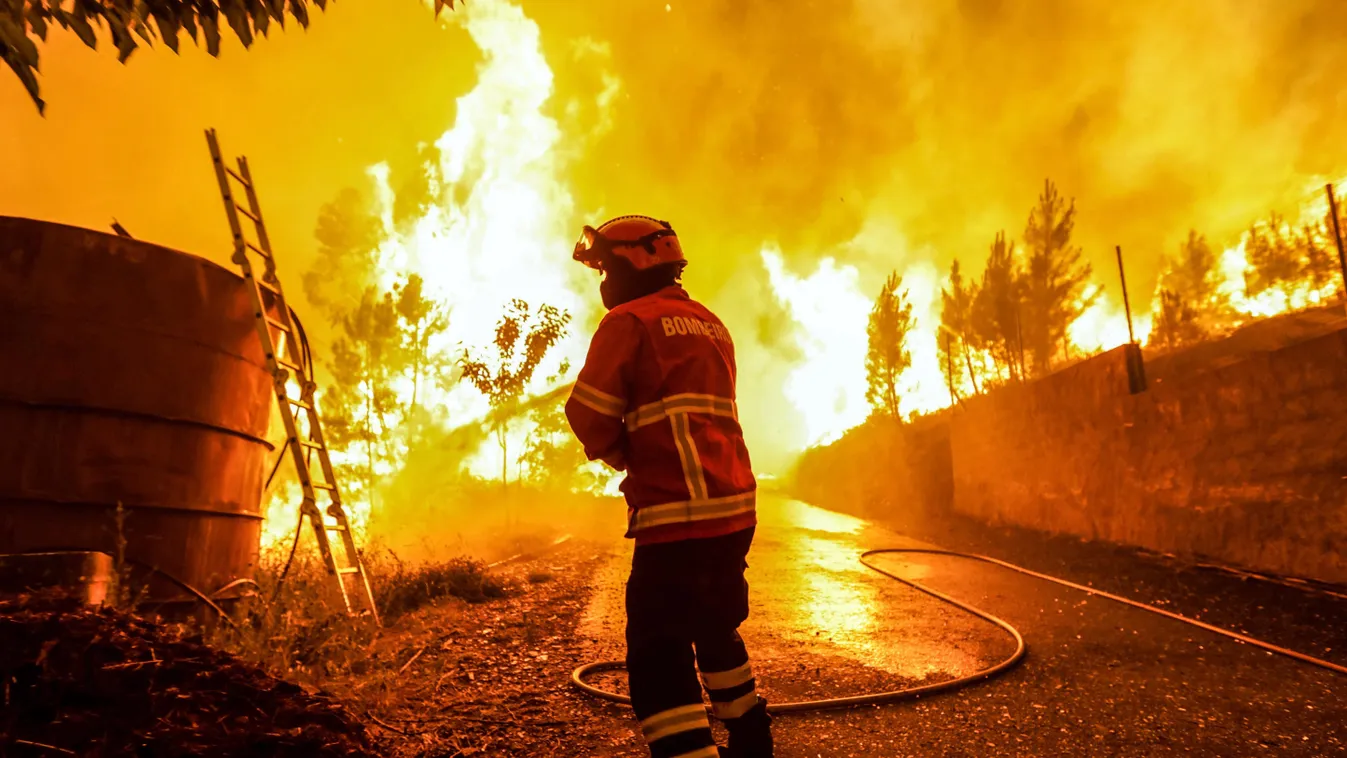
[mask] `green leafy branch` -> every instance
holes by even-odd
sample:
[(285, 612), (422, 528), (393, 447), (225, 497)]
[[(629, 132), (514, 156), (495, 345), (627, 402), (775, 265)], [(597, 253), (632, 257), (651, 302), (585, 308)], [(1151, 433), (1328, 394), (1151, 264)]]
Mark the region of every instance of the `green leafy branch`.
[[(90, 48), (97, 49), (96, 27), (106, 27), (118, 52), (119, 61), (124, 63), (141, 43), (152, 45), (157, 37), (176, 53), (179, 49), (179, 37), (184, 32), (199, 46), (204, 41), (208, 54), (218, 57), (223, 26), (231, 29), (246, 49), (259, 36), (267, 36), (273, 22), (283, 28), (288, 16), (307, 29), (311, 5), (325, 11), (328, 0), (0, 0), (0, 56), (19, 78), (40, 112), (45, 111), (37, 76), (40, 69), (39, 42), (45, 42), (53, 24), (73, 32)], [(455, 0), (435, 0), (436, 17), (446, 6), (453, 10)]]

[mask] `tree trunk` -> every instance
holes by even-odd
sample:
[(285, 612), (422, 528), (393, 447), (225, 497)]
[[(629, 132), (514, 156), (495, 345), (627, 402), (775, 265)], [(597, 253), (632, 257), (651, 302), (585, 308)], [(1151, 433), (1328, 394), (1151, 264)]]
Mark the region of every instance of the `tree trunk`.
[(966, 341), (961, 340), (961, 345), (965, 358), (970, 378), (975, 394), (980, 394), (981, 391), (978, 384), (971, 360), (971, 356)]
[(366, 497), (371, 507), (373, 506), (374, 472), (374, 452), (373, 405), (374, 380), (371, 363), (369, 342), (365, 340), (365, 380), (367, 387), (367, 392), (365, 400), (365, 417), (364, 421), (367, 457)]
[(508, 441), (504, 425), (497, 426), (497, 437), (498, 443), (502, 451), (502, 482), (503, 488), (508, 484)]
[(421, 328), (419, 322), (414, 337), (413, 374), (413, 389), (411, 399), (409, 417), (414, 419), (417, 407), (419, 387), (420, 370), (423, 359), (424, 352), (422, 344)]

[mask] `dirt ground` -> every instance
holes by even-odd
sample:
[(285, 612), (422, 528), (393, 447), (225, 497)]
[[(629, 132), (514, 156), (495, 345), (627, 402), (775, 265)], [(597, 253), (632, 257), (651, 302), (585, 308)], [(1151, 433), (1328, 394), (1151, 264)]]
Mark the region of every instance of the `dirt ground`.
[(329, 690), (366, 718), (384, 756), (610, 756), (641, 745), (626, 708), (594, 702), (569, 685), (570, 672), (585, 661), (586, 645), (577, 636), (578, 623), (590, 595), (593, 573), (610, 555), (611, 548), (586, 541), (571, 541), (540, 557), (497, 568), (518, 588), (510, 597), (474, 605), (452, 598), (405, 616), (385, 630), (370, 647), (368, 668), (328, 682)]
[[(450, 596), (396, 618), (366, 640), (354, 664), (301, 685), (286, 682), (208, 646), (185, 632), (107, 611), (82, 611), (7, 600), (0, 602), (0, 675), (4, 679), (0, 756), (113, 755), (435, 756), (633, 757), (646, 755), (628, 708), (597, 701), (571, 688), (569, 673), (583, 663), (622, 656), (621, 588), (630, 547), (622, 541), (574, 540), (493, 569), (513, 587), (505, 597), (474, 603)], [(894, 567), (1012, 620), (1030, 641), (1029, 659), (1005, 676), (953, 695), (894, 706), (782, 717), (777, 730), (780, 758), (911, 755), (1343, 755), (1339, 678), (1116, 607), (964, 563), (915, 559)], [(1005, 639), (855, 564), (860, 548), (907, 539), (864, 522), (788, 501), (767, 503), (750, 567), (755, 612), (745, 630), (766, 695), (777, 702), (888, 689), (952, 676), (1004, 657)], [(1221, 573), (1183, 568), (1130, 552), (1033, 535), (963, 528), (939, 535), (942, 544), (985, 552), (1138, 598), (1338, 659), (1343, 602)], [(620, 677), (599, 680), (621, 691)]]
[(205, 644), (182, 627), (157, 624), (111, 610), (93, 611), (51, 599), (0, 599), (0, 670), (5, 682), (0, 725), (0, 756), (54, 755), (221, 756), (586, 756), (611, 755), (641, 748), (626, 709), (592, 701), (570, 688), (569, 673), (581, 663), (587, 648), (575, 637), (596, 567), (611, 556), (594, 543), (570, 541), (537, 558), (512, 562), (496, 569), (514, 588), (508, 597), (474, 604), (451, 596), (399, 618), (375, 635), (361, 664), (314, 687), (286, 682)]
[(52, 596), (0, 597), (0, 677), (3, 681), (3, 707), (0, 711), (0, 755), (159, 756), (222, 756), (256, 755), (328, 758), (370, 755), (374, 747), (363, 725), (336, 699), (279, 679), (207, 645), (181, 627), (156, 624), (110, 610), (87, 610)]

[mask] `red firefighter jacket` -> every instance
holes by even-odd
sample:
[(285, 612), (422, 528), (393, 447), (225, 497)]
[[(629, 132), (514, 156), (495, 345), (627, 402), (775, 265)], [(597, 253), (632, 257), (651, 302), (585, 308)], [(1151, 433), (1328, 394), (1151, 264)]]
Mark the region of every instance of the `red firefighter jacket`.
[(628, 504), (628, 535), (639, 545), (724, 535), (755, 525), (755, 481), (737, 415), (735, 396), (736, 368), (731, 336), (719, 319), (676, 285), (612, 309), (601, 321), (566, 407), (567, 418), (590, 460), (600, 460), (628, 474), (621, 487)]

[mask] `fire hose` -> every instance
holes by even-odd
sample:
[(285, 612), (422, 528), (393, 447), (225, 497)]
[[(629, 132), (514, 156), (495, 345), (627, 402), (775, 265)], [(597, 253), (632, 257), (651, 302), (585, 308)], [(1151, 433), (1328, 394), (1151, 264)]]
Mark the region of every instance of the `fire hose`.
[[(919, 554), (938, 555), (975, 560), (995, 565), (1024, 575), (1096, 596), (1193, 626), (1239, 642), (1341, 674), (1347, 674), (1347, 667), (1282, 647), (1150, 605), (1101, 590), (1034, 571), (989, 556), (932, 548), (885, 548), (864, 551), (858, 560), (867, 568), (991, 623), (1003, 630), (1015, 643), (1015, 652), (1000, 662), (967, 675), (942, 682), (881, 692), (805, 701), (772, 703), (767, 707), (770, 713), (792, 713), (837, 709), (866, 705), (877, 705), (909, 700), (957, 689), (998, 676), (1020, 663), (1028, 652), (1022, 635), (1014, 626), (992, 614), (934, 589), (881, 568), (870, 559), (874, 556), (889, 554)], [(602, 661), (583, 665), (572, 671), (571, 682), (576, 688), (599, 699), (615, 703), (630, 704), (630, 698), (619, 693), (602, 689), (587, 682), (586, 678), (595, 673), (624, 669), (625, 663), (618, 661)]]

